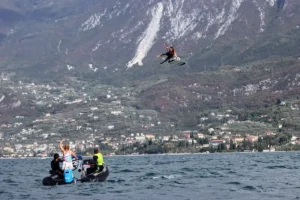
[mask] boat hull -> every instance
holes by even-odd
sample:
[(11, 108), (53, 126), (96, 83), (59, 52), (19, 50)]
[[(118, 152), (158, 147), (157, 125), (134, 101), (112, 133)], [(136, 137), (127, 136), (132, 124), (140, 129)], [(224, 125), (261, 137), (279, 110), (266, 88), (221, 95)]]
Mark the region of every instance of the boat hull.
[(44, 186), (49, 186), (60, 185), (71, 184), (75, 182), (74, 179), (72, 182), (68, 183), (65, 182), (63, 178), (57, 175), (50, 175), (52, 176), (45, 177), (42, 182)]
[(105, 166), (102, 172), (98, 173), (94, 173), (90, 174), (85, 177), (79, 180), (82, 182), (104, 182), (107, 178), (109, 175), (109, 170), (107, 166)]

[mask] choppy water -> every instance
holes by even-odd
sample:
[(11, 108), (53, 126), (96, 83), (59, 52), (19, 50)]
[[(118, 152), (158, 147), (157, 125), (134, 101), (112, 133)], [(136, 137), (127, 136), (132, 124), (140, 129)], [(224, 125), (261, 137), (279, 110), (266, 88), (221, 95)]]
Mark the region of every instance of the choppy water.
[(64, 200), (71, 199), (87, 199), (91, 200), (96, 199), (128, 199), (132, 200), (155, 199), (171, 200), (178, 199), (182, 200), (195, 199), (226, 199), (253, 200), (261, 199), (265, 200), (272, 199), (300, 199), (300, 172), (299, 168), (300, 164), (300, 152), (295, 152), (291, 153), (238, 153), (234, 154), (170, 155), (137, 156), (119, 157), (106, 157), (105, 160), (109, 167), (110, 171), (110, 175), (105, 183), (78, 183), (70, 185), (54, 186), (42, 186), (42, 180), (48, 172), (51, 159), (42, 160), (38, 159), (24, 159), (0, 160), (0, 200), (13, 199), (60, 199)]

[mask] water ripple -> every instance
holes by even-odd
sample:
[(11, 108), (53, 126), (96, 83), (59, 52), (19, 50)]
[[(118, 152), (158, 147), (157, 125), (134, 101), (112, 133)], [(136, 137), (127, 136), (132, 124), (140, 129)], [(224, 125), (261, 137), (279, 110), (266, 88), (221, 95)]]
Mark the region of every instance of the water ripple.
[(42, 186), (41, 182), (44, 176), (48, 175), (50, 159), (40, 160), (36, 159), (8, 160), (1, 160), (0, 165), (0, 199), (41, 199), (45, 200), (52, 199), (55, 193), (55, 199), (72, 200), (79, 198), (82, 199), (124, 199), (133, 200), (160, 199), (169, 200), (178, 199), (182, 200), (189, 199), (237, 199), (241, 200), (256, 199), (272, 200), (293, 199), (299, 199), (299, 193), (300, 183), (297, 178), (300, 177), (300, 157), (298, 152), (289, 152), (287, 153), (264, 153), (242, 154), (237, 153), (229, 154), (183, 155), (179, 156), (167, 155), (135, 156), (125, 156), (105, 157), (105, 162), (109, 164), (110, 171), (110, 175), (105, 183), (79, 183), (68, 185), (50, 187)]

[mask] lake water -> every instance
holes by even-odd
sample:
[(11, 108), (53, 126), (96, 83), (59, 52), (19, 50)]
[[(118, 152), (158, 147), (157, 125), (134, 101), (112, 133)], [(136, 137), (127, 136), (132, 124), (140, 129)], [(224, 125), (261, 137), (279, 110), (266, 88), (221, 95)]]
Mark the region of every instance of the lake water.
[(64, 200), (71, 199), (86, 199), (90, 200), (97, 199), (123, 199), (137, 200), (150, 199), (172, 200), (205, 199), (230, 199), (249, 200), (253, 199), (273, 200), (300, 199), (300, 183), (299, 179), (300, 175), (300, 152), (281, 152), (277, 153), (250, 153), (216, 154), (168, 155), (134, 156), (125, 156), (105, 157), (105, 161), (110, 170), (110, 175), (105, 183), (78, 183), (69, 185), (55, 186), (42, 186), (42, 180), (48, 173), (51, 159), (4, 159), (0, 160), (0, 200), (13, 199), (60, 199)]

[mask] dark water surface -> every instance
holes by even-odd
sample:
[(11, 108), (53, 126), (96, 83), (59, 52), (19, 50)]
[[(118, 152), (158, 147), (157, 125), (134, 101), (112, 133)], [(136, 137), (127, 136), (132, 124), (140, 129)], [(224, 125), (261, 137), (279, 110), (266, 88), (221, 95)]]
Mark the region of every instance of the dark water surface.
[(90, 200), (97, 199), (128, 199), (133, 200), (154, 199), (171, 200), (178, 199), (182, 200), (195, 199), (226, 199), (253, 200), (261, 199), (265, 200), (286, 199), (300, 199), (300, 152), (292, 152), (286, 153), (281, 152), (277, 153), (252, 153), (185, 155), (156, 155), (148, 156), (106, 157), (104, 161), (108, 164), (110, 171), (110, 175), (105, 183), (78, 183), (69, 185), (55, 186), (42, 186), (42, 180), (48, 173), (51, 159), (4, 159), (0, 160), (0, 200), (13, 199), (36, 199), (40, 200), (53, 199), (65, 200), (70, 199), (86, 199)]

